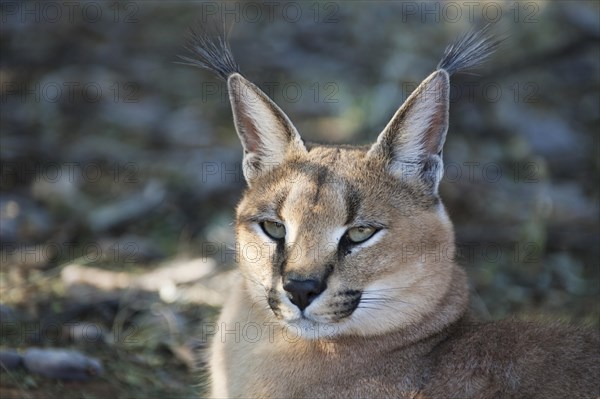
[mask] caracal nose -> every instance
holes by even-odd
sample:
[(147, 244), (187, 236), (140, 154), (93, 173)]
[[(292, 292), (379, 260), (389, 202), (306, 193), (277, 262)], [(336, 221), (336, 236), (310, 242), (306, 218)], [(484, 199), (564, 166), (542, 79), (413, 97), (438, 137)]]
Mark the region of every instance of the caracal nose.
[(291, 301), (293, 303), (302, 311), (308, 307), (312, 301), (318, 297), (326, 288), (326, 284), (324, 280), (310, 279), (300, 279), (286, 278), (284, 281), (283, 287)]

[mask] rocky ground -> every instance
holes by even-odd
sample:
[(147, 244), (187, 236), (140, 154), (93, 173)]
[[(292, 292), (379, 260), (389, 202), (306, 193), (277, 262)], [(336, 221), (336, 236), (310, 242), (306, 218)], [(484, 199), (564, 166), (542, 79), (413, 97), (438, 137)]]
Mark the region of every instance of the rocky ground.
[(176, 63), (184, 49), (187, 27), (234, 25), (228, 36), (242, 72), (276, 100), (308, 140), (361, 143), (371, 142), (410, 91), (434, 68), (446, 44), (469, 27), (491, 24), (491, 31), (508, 37), (500, 51), (476, 74), (457, 75), (453, 80), (450, 129), (445, 150), (446, 176), (440, 191), (457, 230), (458, 258), (470, 274), (475, 310), (490, 320), (511, 315), (529, 319), (557, 319), (598, 327), (600, 312), (598, 149), (600, 69), (598, 4), (594, 2), (430, 2), (292, 2), (288, 3), (150, 2), (2, 2), (0, 77), (1, 89), (0, 269), (2, 397), (195, 397), (202, 391), (204, 363), (195, 355), (205, 347), (203, 328), (215, 317), (228, 289), (235, 261), (232, 230), (233, 208), (244, 186), (239, 161), (242, 153), (232, 125), (224, 84), (203, 71)]

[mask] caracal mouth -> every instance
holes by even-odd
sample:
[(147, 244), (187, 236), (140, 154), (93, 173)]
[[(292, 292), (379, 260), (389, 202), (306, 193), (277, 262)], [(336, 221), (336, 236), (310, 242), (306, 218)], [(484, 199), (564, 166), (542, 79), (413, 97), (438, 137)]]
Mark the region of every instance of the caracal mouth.
[(284, 330), (286, 330), (286, 335), (289, 340), (296, 340), (300, 339), (313, 340), (329, 340), (339, 335), (339, 326), (334, 323), (324, 323), (315, 321), (304, 316), (300, 316), (302, 317), (285, 321), (285, 325)]

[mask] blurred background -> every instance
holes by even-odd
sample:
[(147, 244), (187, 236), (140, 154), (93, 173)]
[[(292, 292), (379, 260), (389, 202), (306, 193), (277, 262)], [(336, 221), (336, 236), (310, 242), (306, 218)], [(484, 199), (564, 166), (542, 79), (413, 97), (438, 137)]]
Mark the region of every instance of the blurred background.
[(195, 355), (205, 347), (203, 325), (214, 320), (229, 289), (235, 264), (234, 208), (245, 185), (241, 172), (241, 148), (234, 130), (224, 83), (202, 70), (178, 64), (178, 55), (190, 55), (184, 47), (189, 26), (228, 27), (231, 46), (244, 75), (275, 99), (307, 140), (335, 143), (367, 143), (373, 141), (402, 101), (435, 67), (446, 45), (465, 30), (490, 24), (490, 32), (508, 37), (500, 51), (477, 72), (453, 76), (450, 128), (445, 149), (446, 175), (440, 191), (456, 229), (459, 261), (469, 273), (474, 309), (484, 320), (513, 316), (529, 320), (561, 320), (599, 328), (599, 176), (600, 8), (597, 2), (556, 1), (386, 2), (337, 1), (273, 2), (126, 1), (20, 2), (2, 1), (0, 33), (1, 156), (0, 205), (1, 397), (194, 397), (202, 392), (204, 363)]

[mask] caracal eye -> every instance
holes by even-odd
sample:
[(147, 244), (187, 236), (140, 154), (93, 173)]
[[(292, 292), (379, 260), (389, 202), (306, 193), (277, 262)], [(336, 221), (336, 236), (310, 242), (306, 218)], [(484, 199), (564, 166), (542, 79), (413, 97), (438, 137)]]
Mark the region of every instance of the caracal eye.
[(354, 243), (359, 243), (367, 240), (373, 236), (376, 231), (376, 229), (372, 227), (364, 226), (355, 227), (348, 230), (347, 235), (350, 240)]
[(276, 240), (279, 240), (284, 238), (286, 234), (285, 226), (281, 223), (270, 221), (265, 221), (261, 223), (262, 230), (270, 237)]

